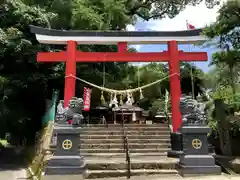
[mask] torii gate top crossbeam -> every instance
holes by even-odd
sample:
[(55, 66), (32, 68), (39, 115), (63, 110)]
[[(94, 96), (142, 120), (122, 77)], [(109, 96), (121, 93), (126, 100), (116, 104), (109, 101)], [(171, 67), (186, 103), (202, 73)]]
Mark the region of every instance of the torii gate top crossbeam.
[(178, 42), (178, 44), (198, 44), (203, 42), (207, 40), (207, 38), (201, 35), (202, 29), (191, 30), (183, 31), (128, 31), (130, 32), (122, 31), (88, 31), (62, 30), (48, 29), (30, 25), (30, 31), (35, 34), (37, 39), (40, 43), (47, 44), (67, 44), (67, 41), (73, 40), (80, 44), (116, 44), (119, 42), (126, 42), (129, 44), (165, 44), (168, 42), (173, 40)]

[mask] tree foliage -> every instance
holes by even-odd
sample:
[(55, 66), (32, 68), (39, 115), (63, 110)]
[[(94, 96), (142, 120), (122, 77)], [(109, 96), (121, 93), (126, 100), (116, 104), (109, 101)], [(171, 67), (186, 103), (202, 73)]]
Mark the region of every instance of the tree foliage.
[[(62, 23), (68, 23), (70, 19), (74, 22), (85, 22), (89, 25), (90, 20), (92, 20), (96, 23), (94, 28), (101, 26), (103, 21), (109, 24), (109, 15), (110, 17), (111, 25), (113, 25), (112, 29), (118, 29), (125, 26), (137, 17), (139, 17), (145, 20), (156, 19), (161, 19), (167, 17), (173, 18), (177, 15), (189, 5), (193, 5), (194, 6), (204, 2), (208, 8), (212, 8), (214, 6), (219, 4), (220, 0), (176, 0), (172, 1), (164, 0), (90, 0), (51, 0), (24, 0), (25, 3), (32, 4), (38, 4), (48, 10), (53, 11), (58, 13), (63, 19)], [(84, 30), (87, 26), (84, 26)]]
[[(239, 118), (233, 118), (236, 112), (239, 112), (240, 103), (239, 98), (239, 85), (240, 51), (239, 52), (240, 44), (240, 4), (239, 0), (231, 0), (223, 4), (219, 11), (219, 14), (216, 21), (204, 30), (205, 35), (206, 35), (213, 41), (217, 42), (217, 47), (221, 50), (213, 54), (212, 62), (210, 64), (214, 68), (209, 74), (208, 83), (212, 82), (210, 86), (215, 91), (211, 94), (213, 99), (223, 99), (226, 104), (226, 109), (227, 115), (231, 118), (228, 119), (234, 119), (233, 121), (229, 120), (231, 131), (235, 132), (239, 132), (239, 126), (236, 124), (240, 124)], [(215, 110), (210, 104), (211, 109), (210, 114), (210, 124), (216, 128)], [(212, 102), (209, 103), (213, 105)]]
[[(128, 24), (134, 24), (137, 18), (141, 17), (146, 20), (153, 19), (160, 19), (167, 16), (174, 17), (188, 5), (196, 5), (204, 0), (189, 0), (161, 1), (151, 0), (147, 1), (139, 0), (36, 0), (1, 0), (0, 9), (0, 18), (1, 22), (0, 33), (0, 115), (1, 124), (0, 135), (2, 138), (7, 131), (16, 137), (23, 138), (34, 139), (34, 134), (41, 126), (41, 118), (44, 113), (45, 107), (45, 99), (50, 98), (52, 89), (59, 89), (61, 100), (63, 97), (64, 77), (65, 67), (65, 63), (36, 63), (36, 53), (40, 51), (50, 51), (63, 50), (64, 46), (52, 46), (39, 44), (33, 35), (29, 31), (29, 24), (44, 27), (62, 29), (101, 30), (124, 30)], [(149, 83), (168, 75), (168, 69), (165, 65), (154, 63), (138, 68), (127, 63), (115, 63), (79, 63), (77, 66), (77, 76), (102, 86), (104, 78), (104, 86), (119, 89), (124, 89)], [(159, 97), (164, 90), (169, 88), (169, 83), (167, 78), (164, 82), (147, 89), (144, 92), (145, 99), (149, 100), (147, 108)], [(112, 46), (83, 45), (78, 47), (81, 51), (95, 51), (100, 52), (113, 51), (117, 51), (117, 46)], [(93, 88), (93, 103), (99, 103), (100, 99), (100, 92)], [(80, 97), (82, 96), (84, 84), (77, 82), (76, 95)], [(183, 77), (188, 79), (185, 88), (184, 92), (189, 92), (189, 77), (187, 72)], [(216, 0), (205, 0), (207, 5), (212, 5), (216, 4)], [(183, 67), (182, 72), (184, 75), (184, 71), (188, 69)], [(198, 75), (193, 75), (200, 79)], [(199, 84), (196, 79), (195, 83)]]
[[(183, 10), (185, 9), (187, 5), (196, 5), (204, 1), (202, 0), (176, 0), (172, 1), (164, 0), (127, 0), (126, 3), (128, 9), (129, 14), (138, 16), (145, 20), (156, 19), (161, 19), (167, 17), (173, 18)], [(219, 0), (205, 0), (206, 5), (210, 8), (214, 6), (215, 5), (219, 4)]]
[(238, 49), (240, 48), (240, 28), (239, 30), (240, 24), (240, 2), (237, 0), (232, 0), (230, 1), (226, 1), (220, 9), (219, 12), (219, 16), (217, 17), (217, 21), (207, 28), (205, 30), (205, 34), (209, 37), (213, 39), (217, 36), (221, 37), (220, 38), (219, 43), (219, 47), (222, 48), (226, 48), (226, 44), (230, 44), (233, 48)]
[[(33, 24), (45, 27), (47, 27), (48, 23), (42, 16), (46, 16), (49, 19), (56, 17), (53, 13), (48, 13), (43, 9), (36, 7), (30, 7), (26, 5), (19, 0), (14, 1), (6, 0), (0, 6), (1, 17), (0, 40), (0, 54), (1, 64), (0, 69), (1, 73), (1, 87), (0, 91), (1, 95), (1, 109), (0, 118), (3, 125), (1, 128), (5, 128), (4, 125), (7, 127), (7, 131), (14, 133), (18, 136), (23, 136), (27, 134), (24, 133), (26, 125), (30, 125), (33, 123), (39, 124), (41, 116), (44, 110), (44, 102), (47, 84), (47, 79), (53, 72), (51, 68), (53, 66), (48, 64), (39, 66), (39, 65), (36, 61), (35, 56), (37, 51), (47, 50), (47, 47), (40, 46), (36, 41), (34, 35), (30, 34), (28, 24)], [(29, 134), (33, 133), (37, 129), (33, 128), (27, 130)], [(37, 111), (34, 109), (40, 109)], [(30, 121), (31, 119), (36, 121)], [(4, 133), (6, 131), (0, 131)]]
[(219, 15), (216, 22), (210, 26), (206, 28), (204, 32), (209, 38), (214, 40), (214, 41), (218, 40), (218, 47), (221, 48), (221, 52), (216, 52), (213, 56), (213, 60), (210, 65), (214, 65), (218, 69), (225, 73), (229, 71), (229, 74), (225, 74), (227, 79), (223, 77), (224, 81), (221, 81), (228, 84), (226, 85), (231, 85), (234, 95), (235, 93), (235, 84), (239, 82), (239, 74), (240, 52), (239, 50), (240, 48), (240, 3), (238, 0), (234, 0), (232, 1), (228, 1), (221, 7), (219, 11)]

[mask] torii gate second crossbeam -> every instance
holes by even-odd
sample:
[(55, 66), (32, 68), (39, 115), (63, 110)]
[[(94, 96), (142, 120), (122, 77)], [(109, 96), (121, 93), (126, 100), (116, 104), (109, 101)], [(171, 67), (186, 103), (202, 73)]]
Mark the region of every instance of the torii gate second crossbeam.
[[(205, 37), (199, 35), (202, 30), (200, 29), (189, 31), (167, 32), (121, 32), (117, 31), (109, 32), (65, 31), (46, 29), (34, 26), (30, 26), (31, 32), (36, 34), (37, 39), (40, 43), (51, 44), (67, 44), (67, 50), (60, 52), (39, 52), (37, 55), (37, 62), (66, 62), (66, 69), (65, 76), (71, 75), (76, 76), (76, 62), (168, 62), (169, 66), (169, 70), (170, 78), (171, 101), (172, 107), (172, 118), (173, 132), (177, 132), (182, 123), (179, 107), (179, 103), (181, 94), (180, 77), (180, 61), (207, 61), (207, 52), (184, 52), (178, 50), (178, 43), (188, 44), (197, 43), (201, 41), (206, 41)], [(168, 51), (160, 52), (143, 53), (137, 52), (127, 52), (127, 44), (159, 44), (168, 43)], [(77, 50), (77, 44), (118, 44), (118, 52), (81, 52)], [(67, 106), (68, 102), (75, 94), (75, 89), (76, 79), (73, 77), (69, 77), (65, 79), (64, 102), (64, 106)]]

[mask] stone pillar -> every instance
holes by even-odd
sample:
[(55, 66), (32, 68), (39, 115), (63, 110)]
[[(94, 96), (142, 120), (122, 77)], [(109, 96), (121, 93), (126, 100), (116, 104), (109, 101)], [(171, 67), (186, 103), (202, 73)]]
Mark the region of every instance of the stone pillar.
[(179, 156), (183, 153), (182, 149), (183, 151), (182, 146), (182, 134), (179, 132), (171, 132), (170, 136), (171, 150), (170, 149), (167, 153), (169, 158), (170, 157), (179, 158)]
[(54, 151), (54, 156), (49, 160), (47, 165), (45, 169), (45, 173), (43, 177), (41, 178), (44, 180), (65, 180), (69, 179), (74, 180), (83, 180), (85, 175), (85, 164), (83, 156), (81, 156), (79, 151), (80, 137), (79, 137), (81, 129), (80, 127), (73, 127), (67, 124), (56, 124), (54, 128), (54, 131), (57, 135), (57, 145), (55, 153)]
[(178, 168), (179, 172), (182, 176), (193, 175), (204, 175), (221, 174), (221, 167), (215, 165), (215, 160), (213, 156), (209, 154), (208, 147), (208, 143), (207, 136), (210, 131), (210, 127), (203, 125), (183, 125), (183, 126), (180, 130), (182, 134), (183, 148), (183, 153), (184, 154), (180, 155), (180, 160), (178, 164)]

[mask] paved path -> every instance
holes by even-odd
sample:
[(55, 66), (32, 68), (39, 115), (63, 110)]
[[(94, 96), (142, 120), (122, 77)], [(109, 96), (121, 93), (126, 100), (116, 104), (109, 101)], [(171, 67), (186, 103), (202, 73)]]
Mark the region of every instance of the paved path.
[(9, 148), (3, 150), (0, 155), (0, 180), (21, 180), (26, 179), (27, 175), (24, 164), (23, 157), (21, 154), (16, 154), (16, 153), (13, 148)]
[[(193, 177), (186, 177), (184, 178), (178, 175), (157, 175), (141, 176), (137, 176), (131, 177), (131, 179), (129, 180), (240, 180), (240, 175), (238, 176), (231, 176), (223, 174), (224, 175), (214, 176), (205, 176), (199, 177), (201, 176)], [(94, 179), (97, 180), (127, 180), (127, 178), (125, 177), (119, 177), (117, 178), (106, 178)]]
[(27, 178), (27, 174), (25, 169), (21, 169), (17, 170), (0, 170), (0, 179), (3, 180), (25, 180)]

